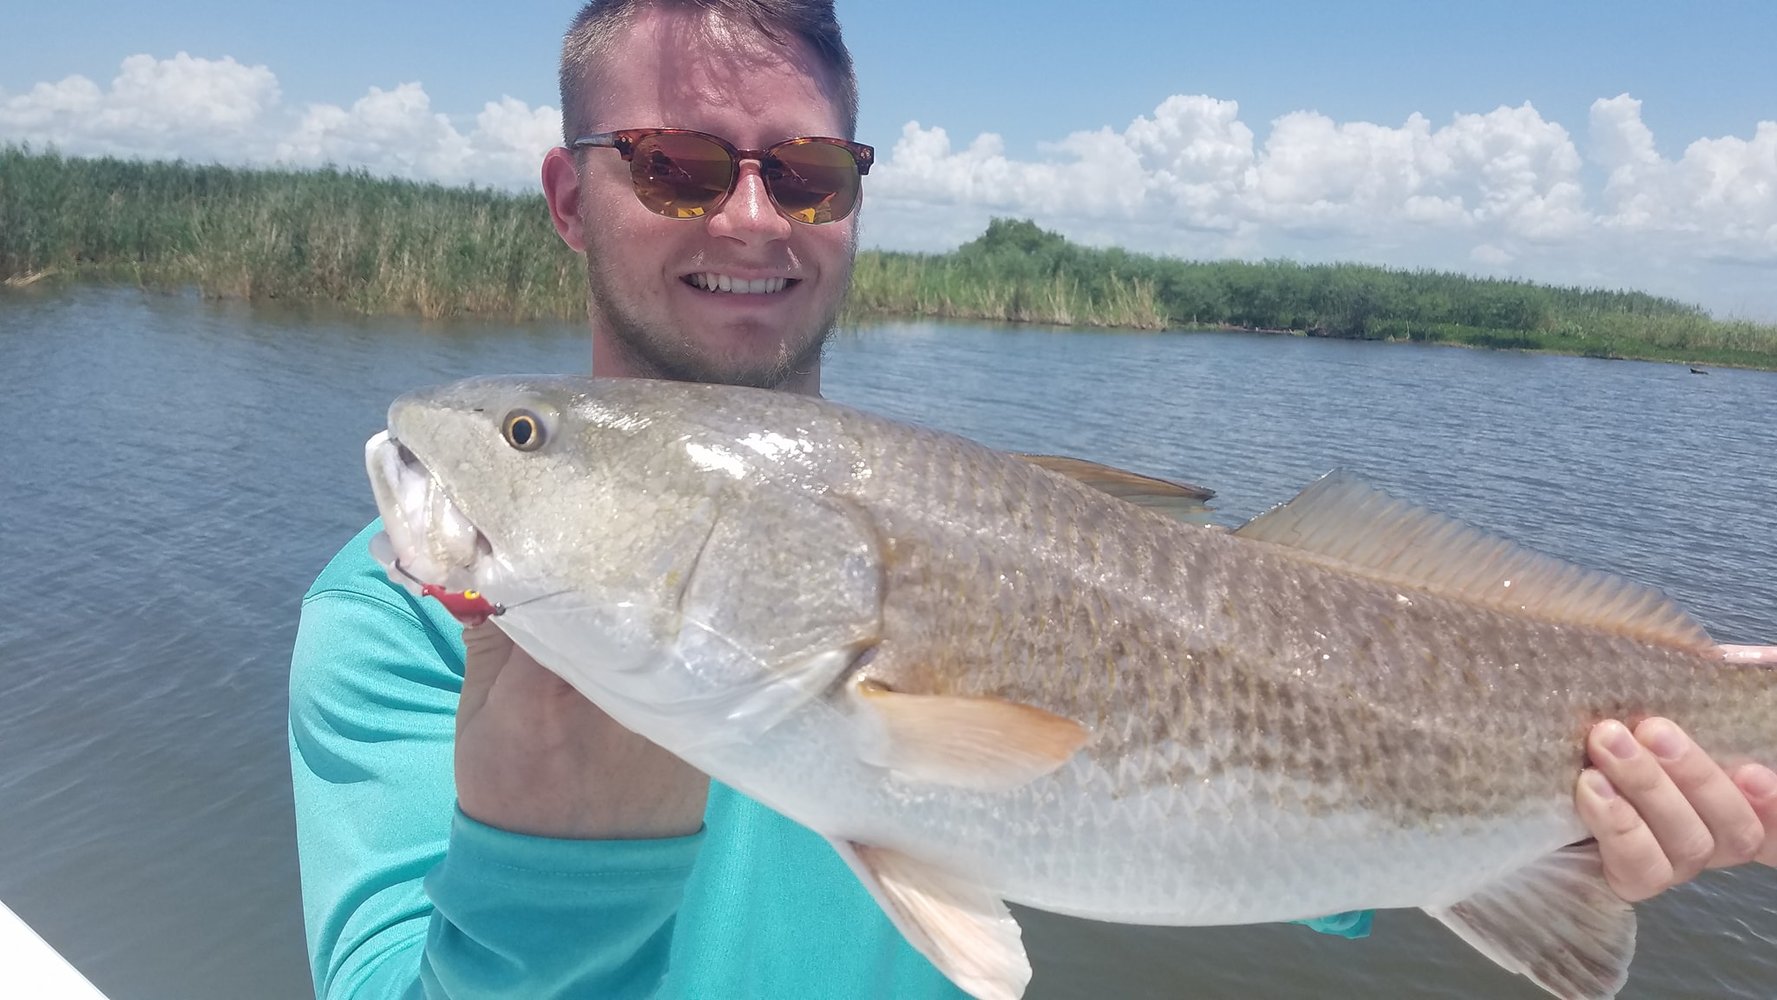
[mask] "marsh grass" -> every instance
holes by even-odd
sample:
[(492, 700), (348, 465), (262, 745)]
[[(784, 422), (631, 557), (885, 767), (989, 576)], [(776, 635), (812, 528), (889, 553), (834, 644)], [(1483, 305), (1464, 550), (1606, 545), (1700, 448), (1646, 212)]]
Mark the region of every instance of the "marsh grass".
[[(12, 286), (88, 278), (154, 286), (195, 286), (212, 297), (322, 301), (360, 312), (579, 321), (585, 310), (582, 262), (555, 237), (541, 196), (385, 179), (348, 171), (245, 170), (183, 163), (70, 157), (8, 145), (0, 148), (0, 280)], [(1190, 261), (1078, 246), (1027, 221), (1000, 219), (975, 240), (946, 254), (860, 252), (845, 318), (853, 323), (881, 316), (971, 319), (1146, 330), (1227, 327), (1357, 339), (1427, 341), (1587, 355), (1777, 368), (1777, 325), (1715, 320), (1698, 307), (1637, 292), (1563, 288), (1426, 271), (1284, 262)]]
[(493, 315), (517, 318), (571, 318), (584, 314), (584, 287), (579, 260), (555, 239), (540, 195), (520, 196), (484, 189), (455, 189), (338, 171), (251, 171), (176, 163), (71, 158), (10, 147), (0, 151), (0, 278), (88, 276), (151, 285), (195, 285), (208, 295), (233, 298), (326, 300), (362, 312), (413, 312), (426, 316)]
[(1557, 287), (1428, 271), (1407, 271), (1346, 264), (1303, 265), (1292, 262), (1188, 261), (1082, 247), (1024, 221), (994, 220), (982, 236), (945, 255), (882, 254), (860, 261), (850, 307), (859, 313), (995, 319), (1148, 329), (1227, 327), (1350, 339), (1421, 341), (1592, 356), (1777, 368), (1777, 325), (1713, 319), (1700, 307), (1640, 292)]

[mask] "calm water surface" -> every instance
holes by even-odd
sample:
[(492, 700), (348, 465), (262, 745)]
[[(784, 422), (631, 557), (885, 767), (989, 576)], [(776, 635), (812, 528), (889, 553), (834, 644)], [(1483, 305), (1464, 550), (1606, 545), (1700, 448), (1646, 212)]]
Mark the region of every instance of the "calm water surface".
[[(302, 941), (284, 735), (287, 661), (301, 592), (338, 546), (374, 514), (360, 456), (391, 398), (411, 387), (484, 372), (585, 370), (586, 335), (574, 327), (445, 325), (284, 311), (104, 289), (0, 295), (0, 789), (0, 896), (116, 1000), (311, 997)], [(825, 366), (828, 396), (1008, 448), (1077, 454), (1214, 487), (1229, 522), (1264, 510), (1334, 466), (1548, 552), (1662, 585), (1722, 640), (1777, 641), (1777, 374), (1724, 370), (1693, 377), (1684, 367), (1229, 334), (1144, 335), (913, 324), (879, 326), (839, 337)], [(1542, 997), (1541, 991), (1497, 970), (1417, 911), (1383, 913), (1371, 940), (1345, 943), (1290, 926), (1160, 930), (1093, 924), (1028, 911), (1022, 914), (1037, 973), (1029, 997)], [(1720, 872), (1643, 907), (1639, 954), (1625, 998), (1777, 996), (1777, 872)]]

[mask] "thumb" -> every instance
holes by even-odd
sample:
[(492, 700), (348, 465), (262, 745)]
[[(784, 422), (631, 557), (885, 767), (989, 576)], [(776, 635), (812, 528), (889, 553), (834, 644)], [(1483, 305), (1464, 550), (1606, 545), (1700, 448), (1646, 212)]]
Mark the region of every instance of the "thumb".
[(501, 629), (489, 622), (480, 625), (463, 627), (463, 640), (465, 648), (464, 679), (458, 709), (459, 720), (465, 718), (477, 711), (485, 702), (504, 667), (511, 661), (515, 648), (514, 641)]

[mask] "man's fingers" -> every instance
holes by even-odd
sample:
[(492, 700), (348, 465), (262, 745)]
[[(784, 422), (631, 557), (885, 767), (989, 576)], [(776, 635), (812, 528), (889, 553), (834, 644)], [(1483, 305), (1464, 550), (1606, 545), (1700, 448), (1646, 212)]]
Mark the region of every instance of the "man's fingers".
[[(1609, 883), (1625, 899), (1636, 902), (1693, 877), (1706, 867), (1741, 864), (1773, 850), (1763, 813), (1747, 800), (1750, 796), (1672, 722), (1656, 718), (1643, 721), (1633, 733), (1616, 721), (1601, 722), (1588, 736), (1588, 752), (1597, 770), (1583, 775), (1576, 799), (1582, 818), (1598, 839)], [(1746, 772), (1756, 785), (1760, 776)], [(1777, 814), (1777, 801), (1767, 807)]]
[[(1695, 757), (1702, 756), (1671, 724), (1653, 725), (1656, 720), (1646, 720), (1639, 729), (1659, 747), (1657, 755), (1618, 721), (1609, 720), (1594, 727), (1587, 741), (1592, 762), (1653, 839), (1619, 820), (1597, 835), (1609, 880), (1623, 897), (1632, 901), (1653, 895), (1673, 885), (1691, 879), (1713, 860), (1717, 847), (1712, 833), (1677, 782), (1673, 770), (1692, 788), (1705, 781)], [(1604, 787), (1594, 784), (1593, 790), (1603, 795)]]
[(1717, 647), (1723, 658), (1729, 662), (1777, 665), (1777, 646), (1762, 646), (1723, 644)]
[(476, 626), (468, 626), (463, 629), (463, 639), (465, 647), (464, 681), (458, 708), (459, 719), (474, 714), (485, 702), (489, 692), (505, 666), (511, 660), (515, 645), (502, 629), (490, 623)]
[[(1633, 736), (1620, 722), (1608, 721), (1595, 727), (1592, 743), (1592, 761), (1636, 811), (1651, 831), (1673, 867), (1675, 881), (1688, 881), (1712, 861), (1716, 847), (1711, 831), (1687, 797), (1687, 790), (1703, 782), (1694, 746), (1667, 721), (1650, 719), (1642, 723)], [(1657, 749), (1647, 746), (1650, 739), (1657, 743)], [(1705, 757), (1701, 764), (1714, 767)]]
[[(1707, 830), (1712, 848), (1703, 861), (1703, 867), (1721, 867), (1741, 864), (1753, 859), (1763, 846), (1763, 825), (1742, 792), (1722, 768), (1675, 724), (1659, 717), (1643, 721), (1636, 729), (1636, 739), (1656, 757), (1685, 800), (1685, 809), (1675, 809), (1671, 817), (1644, 816), (1670, 854), (1691, 847), (1683, 838), (1696, 837), (1695, 826), (1699, 820)], [(1673, 858), (1689, 877), (1696, 873), (1690, 868), (1696, 857)], [(1671, 828), (1675, 839), (1669, 840), (1664, 833)]]
[(1744, 795), (1761, 822), (1763, 830), (1763, 841), (1754, 859), (1766, 865), (1777, 866), (1777, 773), (1762, 765), (1748, 764), (1736, 769), (1733, 778), (1735, 784)]
[(1607, 777), (1597, 770), (1586, 769), (1579, 780), (1575, 800), (1579, 815), (1598, 843), (1607, 882), (1620, 897), (1629, 902), (1636, 902), (1658, 894), (1673, 882), (1673, 869), (1660, 845), (1633, 806), (1621, 796)]

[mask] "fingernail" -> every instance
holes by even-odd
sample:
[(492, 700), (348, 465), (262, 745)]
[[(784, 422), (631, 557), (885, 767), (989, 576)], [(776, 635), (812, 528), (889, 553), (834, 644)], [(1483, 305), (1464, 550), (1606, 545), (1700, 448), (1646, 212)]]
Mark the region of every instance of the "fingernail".
[(1598, 771), (1588, 769), (1583, 772), (1582, 780), (1589, 789), (1601, 799), (1610, 800), (1617, 798), (1617, 791), (1608, 779)]
[(1621, 760), (1633, 759), (1640, 746), (1628, 729), (1619, 722), (1611, 721), (1604, 724), (1606, 730), (1604, 735), (1603, 742), (1606, 748), (1612, 755)]
[(1756, 767), (1748, 770), (1742, 775), (1740, 784), (1744, 792), (1754, 799), (1765, 800), (1777, 796), (1777, 774), (1765, 767)]
[(1668, 721), (1657, 719), (1650, 721), (1641, 728), (1641, 740), (1656, 756), (1665, 761), (1672, 761), (1679, 757), (1684, 749), (1684, 742), (1677, 727)]

